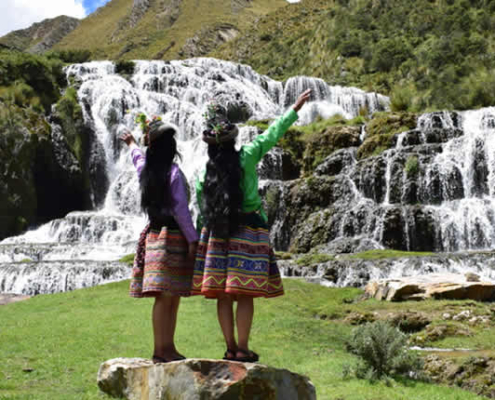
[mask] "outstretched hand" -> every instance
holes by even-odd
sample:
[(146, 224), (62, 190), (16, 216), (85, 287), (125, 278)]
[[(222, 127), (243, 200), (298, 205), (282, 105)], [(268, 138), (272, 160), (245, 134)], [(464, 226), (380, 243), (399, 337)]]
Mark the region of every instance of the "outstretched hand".
[(133, 145), (131, 144), (136, 144), (136, 142), (130, 131), (126, 130), (119, 136), (119, 139), (123, 141), (129, 146)]
[(308, 89), (302, 93), (298, 98), (293, 106), (294, 111), (298, 112), (309, 99), (311, 95), (311, 89)]

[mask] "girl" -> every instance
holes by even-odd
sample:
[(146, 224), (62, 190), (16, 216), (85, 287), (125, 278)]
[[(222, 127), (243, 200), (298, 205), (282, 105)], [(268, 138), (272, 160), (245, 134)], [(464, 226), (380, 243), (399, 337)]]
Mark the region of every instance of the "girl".
[[(273, 251), (269, 243), (269, 235), (266, 215), (262, 209), (262, 203), (258, 191), (258, 178), (255, 166), (298, 118), (297, 113), (310, 97), (310, 90), (306, 90), (297, 100), (292, 109), (273, 123), (266, 132), (258, 136), (250, 143), (243, 146), (239, 152), (235, 150), (235, 139), (238, 133), (237, 127), (229, 122), (223, 109), (217, 105), (210, 105), (206, 114), (207, 128), (203, 133), (203, 139), (208, 145), (208, 160), (206, 170), (198, 180), (196, 187), (198, 203), (200, 207), (203, 224), (195, 263), (192, 294), (201, 294), (208, 298), (216, 298), (218, 319), (225, 339), (227, 349), (223, 359), (236, 361), (253, 362), (258, 361), (258, 355), (249, 349), (249, 337), (254, 312), (253, 297), (275, 297), (283, 294), (283, 287)], [(234, 333), (233, 301), (237, 301), (236, 321), (238, 338), (237, 343)]]
[(174, 163), (177, 154), (177, 145), (174, 136), (178, 130), (174, 126), (156, 120), (149, 124), (143, 123), (143, 127), (145, 143), (148, 147), (145, 156), (130, 133), (126, 132), (119, 137), (130, 147), (133, 163), (139, 176), (141, 191), (141, 206), (149, 218), (149, 224), (141, 235), (135, 259), (131, 282), (130, 295), (134, 297), (155, 297), (152, 316), (154, 339), (154, 350), (152, 358), (154, 363), (180, 360), (185, 358), (175, 349), (174, 338), (178, 309), (181, 296), (189, 296), (190, 292), (194, 259), (198, 238), (188, 207), (188, 199), (185, 179), (178, 165)]

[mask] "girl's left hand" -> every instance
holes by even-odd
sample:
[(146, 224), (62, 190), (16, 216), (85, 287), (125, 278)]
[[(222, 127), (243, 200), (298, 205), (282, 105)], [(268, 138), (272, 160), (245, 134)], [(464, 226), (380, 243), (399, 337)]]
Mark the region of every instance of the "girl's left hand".
[(131, 144), (136, 144), (136, 142), (130, 131), (127, 130), (119, 136), (119, 139), (123, 141), (129, 146), (133, 145)]
[(301, 109), (306, 102), (310, 99), (311, 95), (311, 89), (308, 89), (302, 93), (298, 98), (295, 103), (293, 107), (293, 109), (297, 112)]

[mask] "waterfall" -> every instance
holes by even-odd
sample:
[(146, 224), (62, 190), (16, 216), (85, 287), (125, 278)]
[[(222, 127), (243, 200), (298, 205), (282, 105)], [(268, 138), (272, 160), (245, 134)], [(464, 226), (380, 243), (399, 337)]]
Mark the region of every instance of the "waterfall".
[(419, 116), (416, 128), (397, 134), (396, 145), (378, 155), (360, 160), (350, 159), (346, 166), (337, 176), (350, 178), (353, 184), (347, 186), (355, 189), (351, 195), (343, 196), (332, 205), (333, 215), (327, 223), (328, 230), (335, 224), (341, 227), (331, 234), (328, 243), (323, 247), (328, 251), (338, 251), (344, 246), (346, 251), (384, 247), (413, 251), (455, 252), (473, 250), (493, 250), (495, 246), (495, 106), (481, 109), (461, 112), (434, 112)]
[[(142, 135), (134, 121), (137, 114), (143, 112), (150, 116), (161, 116), (163, 120), (176, 124), (181, 129), (177, 144), (184, 160), (180, 164), (192, 188), (196, 177), (207, 161), (206, 148), (199, 135), (203, 128), (203, 114), (209, 101), (214, 98), (228, 109), (230, 116), (241, 123), (251, 119), (272, 119), (282, 114), (295, 100), (299, 93), (310, 87), (314, 90), (314, 101), (304, 108), (300, 115), (298, 124), (306, 124), (319, 117), (327, 118), (337, 113), (349, 118), (356, 116), (365, 109), (370, 113), (387, 108), (389, 101), (387, 97), (353, 88), (332, 87), (319, 79), (307, 77), (294, 77), (284, 84), (258, 74), (249, 66), (207, 58), (199, 58), (180, 61), (136, 61), (134, 72), (128, 80), (115, 72), (115, 65), (108, 61), (76, 64), (66, 68), (67, 80), (78, 85), (78, 97), (86, 124), (91, 127), (102, 150), (91, 156), (105, 166), (109, 184), (101, 208), (86, 212), (76, 211), (17, 237), (8, 238), (0, 243), (0, 291), (22, 294), (48, 293), (73, 289), (128, 277), (131, 269), (114, 262), (123, 255), (134, 252), (136, 240), (146, 221), (139, 209), (139, 184), (127, 147), (118, 141), (118, 135), (125, 129), (130, 129), (138, 141)], [(262, 186), (269, 183), (282, 188), (281, 154), (279, 150), (274, 150), (265, 159), (259, 169)], [(257, 132), (255, 128), (241, 125), (238, 146), (251, 140)], [(289, 231), (278, 221), (273, 238), (284, 237), (279, 243), (286, 245)], [(281, 204), (285, 204), (286, 193), (282, 190)], [(194, 215), (195, 194), (191, 190)]]

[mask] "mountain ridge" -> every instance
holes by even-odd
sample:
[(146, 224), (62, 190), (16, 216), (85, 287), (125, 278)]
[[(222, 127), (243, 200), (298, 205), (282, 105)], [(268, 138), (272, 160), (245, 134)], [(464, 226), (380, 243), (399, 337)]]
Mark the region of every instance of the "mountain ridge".
[(80, 20), (75, 18), (62, 15), (57, 17), (43, 20), (33, 24), (29, 27), (25, 29), (15, 30), (0, 38), (0, 44), (10, 48), (35, 54), (39, 54), (51, 49), (56, 44), (64, 37), (79, 25)]

